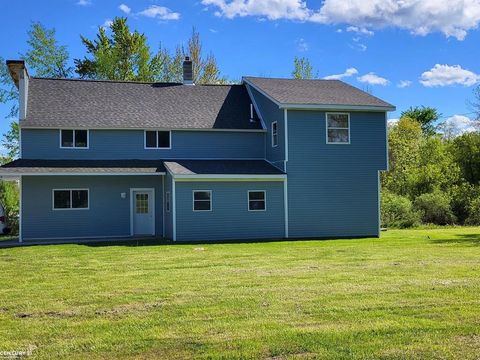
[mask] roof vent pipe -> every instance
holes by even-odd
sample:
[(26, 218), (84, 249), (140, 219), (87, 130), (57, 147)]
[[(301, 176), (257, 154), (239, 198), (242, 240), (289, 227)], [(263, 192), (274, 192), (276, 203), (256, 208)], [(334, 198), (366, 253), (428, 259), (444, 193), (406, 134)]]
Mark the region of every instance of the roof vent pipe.
[(193, 80), (193, 64), (189, 57), (187, 56), (184, 61), (183, 64), (183, 84), (186, 85), (194, 85)]

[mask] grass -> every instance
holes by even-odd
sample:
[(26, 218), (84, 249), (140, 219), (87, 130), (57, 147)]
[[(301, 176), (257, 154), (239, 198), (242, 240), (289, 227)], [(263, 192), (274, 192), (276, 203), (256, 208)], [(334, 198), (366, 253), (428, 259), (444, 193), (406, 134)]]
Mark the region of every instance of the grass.
[(209, 359), (406, 359), (410, 358), (479, 359), (480, 348), (480, 227), (420, 230), (396, 230), (383, 233), (381, 239), (271, 242), (267, 243), (133, 246), (123, 245), (61, 245), (0, 249), (0, 358), (3, 351), (32, 351), (32, 358), (105, 359), (141, 358), (178, 359), (192, 358)]

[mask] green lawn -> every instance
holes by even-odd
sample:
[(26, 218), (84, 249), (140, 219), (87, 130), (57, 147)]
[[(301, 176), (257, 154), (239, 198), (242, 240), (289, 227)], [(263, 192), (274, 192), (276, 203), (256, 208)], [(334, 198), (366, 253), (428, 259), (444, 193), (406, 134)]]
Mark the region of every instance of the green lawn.
[(31, 349), (33, 358), (87, 358), (92, 359), (153, 358), (176, 359), (194, 358), (311, 359), (315, 358), (358, 359), (480, 359), (480, 228), (447, 228), (443, 229), (390, 231), (383, 233), (381, 239), (372, 239), (231, 244), (129, 246), (61, 245), (0, 249), (0, 352)]

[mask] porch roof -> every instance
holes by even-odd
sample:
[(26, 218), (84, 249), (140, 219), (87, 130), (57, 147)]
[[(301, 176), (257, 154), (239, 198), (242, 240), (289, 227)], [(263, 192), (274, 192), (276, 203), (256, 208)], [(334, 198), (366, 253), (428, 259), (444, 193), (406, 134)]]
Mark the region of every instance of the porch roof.
[(166, 169), (173, 175), (284, 175), (285, 173), (265, 160), (229, 160), (173, 160), (164, 162)]
[(0, 176), (38, 175), (139, 175), (164, 175), (166, 172), (163, 161), (159, 160), (50, 160), (28, 159), (18, 159), (0, 167)]

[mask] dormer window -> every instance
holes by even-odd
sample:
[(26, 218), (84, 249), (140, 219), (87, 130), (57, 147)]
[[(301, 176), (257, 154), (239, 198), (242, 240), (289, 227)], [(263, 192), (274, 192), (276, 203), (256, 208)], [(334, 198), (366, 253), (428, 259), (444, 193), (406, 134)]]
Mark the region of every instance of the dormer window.
[(89, 145), (89, 130), (73, 130), (62, 129), (60, 132), (60, 148), (84, 149), (88, 149)]
[(171, 149), (171, 131), (145, 131), (145, 149)]

